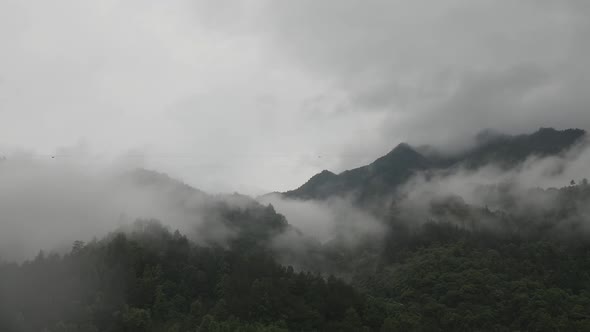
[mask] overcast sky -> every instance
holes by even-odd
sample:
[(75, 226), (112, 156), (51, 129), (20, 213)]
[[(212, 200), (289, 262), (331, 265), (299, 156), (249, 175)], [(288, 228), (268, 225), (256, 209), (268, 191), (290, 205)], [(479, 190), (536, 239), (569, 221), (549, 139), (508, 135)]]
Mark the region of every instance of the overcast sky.
[(116, 158), (163, 171), (207, 191), (237, 191), (253, 194), (295, 188), (321, 169), (340, 171), (370, 162), (404, 140), (414, 144), (433, 143), (445, 146), (468, 145), (470, 136), (487, 127), (510, 133), (528, 132), (542, 126), (590, 128), (590, 1), (502, 0), (397, 1), (361, 0), (261, 0), (257, 1), (119, 0), (0, 0), (0, 154), (7, 155), (16, 150), (26, 150), (40, 158), (66, 158), (88, 162)]

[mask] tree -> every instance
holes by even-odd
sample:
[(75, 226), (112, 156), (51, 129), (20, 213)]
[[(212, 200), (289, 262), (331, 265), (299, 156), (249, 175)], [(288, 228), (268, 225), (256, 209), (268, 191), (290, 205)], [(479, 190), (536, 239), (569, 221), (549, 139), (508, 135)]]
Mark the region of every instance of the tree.
[(72, 246), (72, 253), (76, 253), (80, 251), (84, 247), (85, 243), (82, 241), (77, 240), (77, 241), (74, 242)]
[(135, 331), (139, 332), (148, 330), (151, 325), (150, 313), (147, 310), (138, 308), (126, 308), (122, 316), (122, 323), (126, 331)]
[(210, 331), (212, 328), (215, 322), (215, 319), (210, 315), (205, 315), (202, 320), (200, 325), (197, 331), (204, 331), (202, 332)]
[(362, 328), (362, 323), (360, 318), (357, 312), (354, 308), (351, 307), (346, 310), (345, 315), (343, 322), (343, 325), (344, 331), (360, 331)]

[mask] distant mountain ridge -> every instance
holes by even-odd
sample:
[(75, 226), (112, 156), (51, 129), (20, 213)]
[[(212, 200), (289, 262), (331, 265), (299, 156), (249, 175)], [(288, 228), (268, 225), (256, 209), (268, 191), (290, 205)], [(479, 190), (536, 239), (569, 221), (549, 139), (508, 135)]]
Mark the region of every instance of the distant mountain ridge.
[(556, 155), (569, 149), (586, 135), (586, 131), (579, 129), (558, 130), (551, 128), (541, 128), (534, 133), (510, 136), (487, 131), (477, 137), (479, 144), (475, 147), (454, 156), (445, 156), (441, 154), (429, 154), (406, 143), (401, 143), (387, 154), (377, 159), (371, 164), (336, 174), (326, 170), (315, 175), (303, 185), (296, 189), (281, 194), (286, 197), (306, 200), (311, 199), (326, 199), (330, 197), (352, 195), (359, 202), (367, 201), (373, 197), (393, 192), (398, 187), (419, 171), (450, 168), (460, 166), (473, 169), (489, 164), (494, 164), (503, 168), (512, 168), (532, 156), (543, 156)]
[(266, 245), (276, 235), (288, 230), (289, 226), (285, 217), (275, 211), (271, 205), (263, 205), (249, 196), (237, 194), (225, 194), (211, 195), (162, 173), (142, 168), (138, 168), (119, 175), (118, 180), (122, 183), (127, 183), (155, 196), (160, 207), (169, 211), (173, 211), (175, 216), (186, 219), (186, 223), (192, 225), (191, 231), (186, 234), (195, 237), (201, 242), (213, 245), (240, 244), (259, 244)]

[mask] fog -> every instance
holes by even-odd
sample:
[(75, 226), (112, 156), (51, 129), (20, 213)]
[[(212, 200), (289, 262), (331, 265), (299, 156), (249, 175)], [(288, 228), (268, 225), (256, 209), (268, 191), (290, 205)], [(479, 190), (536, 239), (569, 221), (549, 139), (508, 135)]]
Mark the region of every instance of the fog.
[[(501, 232), (514, 231), (520, 226), (506, 223), (505, 216), (525, 220), (528, 227), (546, 222), (547, 217), (560, 228), (570, 227), (586, 231), (590, 230), (590, 209), (587, 208), (588, 198), (580, 197), (581, 200), (572, 200), (557, 190), (571, 186), (571, 181), (578, 185), (590, 176), (587, 165), (590, 161), (590, 148), (587, 137), (568, 150), (559, 155), (545, 157), (533, 156), (512, 168), (490, 163), (476, 169), (459, 166), (449, 169), (431, 171), (420, 173), (408, 180), (398, 191), (394, 199), (397, 217), (410, 225), (417, 226), (429, 221), (440, 221), (451, 222), (462, 227), (482, 227)], [(567, 217), (555, 213), (564, 209), (569, 212)], [(475, 209), (469, 211), (465, 203)], [(565, 233), (573, 234), (570, 230)]]
[(300, 230), (302, 234), (323, 244), (332, 242), (349, 248), (353, 248), (367, 238), (379, 238), (385, 230), (381, 222), (371, 214), (355, 206), (350, 199), (342, 198), (333, 198), (323, 201), (288, 199), (278, 194), (271, 194), (258, 199), (262, 204), (272, 204), (278, 212), (286, 216), (289, 223)]
[[(105, 235), (138, 219), (156, 219), (172, 229), (177, 229), (199, 244), (222, 243), (236, 236), (235, 230), (228, 228), (215, 210), (215, 204), (222, 203), (237, 209), (244, 209), (254, 203), (252, 199), (238, 195), (219, 195), (211, 196), (164, 176), (166, 181), (153, 180), (150, 172), (144, 182), (135, 170), (141, 163), (128, 156), (107, 162), (93, 162), (92, 158), (72, 160), (55, 156), (43, 156), (21, 152), (9, 155), (0, 162), (0, 207), (3, 212), (0, 224), (0, 256), (5, 260), (21, 260), (33, 257), (40, 250), (66, 252), (76, 240), (88, 241)], [(419, 173), (399, 188), (395, 197), (379, 197), (369, 210), (356, 206), (351, 198), (335, 197), (320, 201), (310, 201), (287, 199), (278, 194), (265, 195), (258, 199), (262, 205), (272, 204), (277, 212), (284, 215), (295, 232), (283, 235), (275, 239), (275, 247), (281, 250), (301, 250), (314, 242), (318, 245), (337, 245), (343, 248), (353, 249), (367, 241), (379, 241), (387, 231), (384, 215), (391, 201), (404, 197), (396, 203), (410, 223), (421, 223), (429, 220), (429, 208), (432, 203), (453, 196), (461, 197), (466, 204), (500, 210), (502, 199), (510, 197), (521, 210), (534, 209), (543, 210), (552, 206), (551, 195), (531, 195), (531, 188), (560, 188), (589, 177), (587, 166), (590, 162), (589, 142), (585, 140), (561, 155), (545, 157), (531, 157), (516, 167), (508, 170), (492, 163), (475, 170), (462, 167)], [(501, 193), (496, 192), (492, 188), (501, 188)]]
[(28, 154), (14, 154), (0, 161), (0, 208), (2, 212), (0, 219), (0, 258), (6, 260), (22, 260), (34, 257), (40, 250), (62, 252), (70, 250), (73, 242), (77, 240), (86, 241), (103, 236), (139, 219), (157, 219), (173, 230), (179, 230), (198, 243), (222, 243), (234, 234), (215, 218), (214, 205), (222, 201), (230, 206), (241, 207), (249, 203), (247, 199), (237, 196), (210, 196), (159, 174), (137, 169), (124, 162), (105, 163), (98, 165), (60, 161), (58, 157), (50, 158)]
[(590, 176), (587, 166), (590, 161), (590, 153), (589, 142), (586, 138), (561, 155), (544, 157), (532, 156), (514, 168), (507, 169), (493, 163), (487, 164), (475, 170), (459, 166), (455, 168), (419, 174), (408, 181), (400, 191), (406, 195), (409, 200), (419, 200), (419, 197), (425, 195), (442, 196), (451, 194), (461, 196), (470, 204), (485, 205), (484, 201), (477, 195), (477, 189), (483, 186), (488, 186), (508, 184), (515, 190), (525, 191), (535, 188), (560, 188), (570, 185), (571, 180), (577, 182)]
[[(332, 197), (325, 200), (306, 200), (285, 198), (279, 194), (272, 194), (261, 197), (259, 201), (265, 204), (270, 203), (281, 213), (305, 236), (324, 244), (338, 244), (345, 248), (351, 248), (367, 242), (379, 243), (388, 231), (392, 213), (394, 220), (415, 227), (429, 221), (450, 221), (462, 227), (472, 227), (471, 221), (491, 229), (505, 231), (504, 227), (513, 227), (500, 223), (499, 217), (481, 212), (468, 216), (437, 215), (436, 206), (454, 209), (454, 204), (467, 204), (477, 209), (487, 209), (492, 212), (509, 213), (515, 216), (540, 217), (534, 220), (541, 222), (543, 213), (562, 207), (563, 197), (559, 197), (556, 189), (571, 186), (572, 179), (577, 185), (590, 176), (587, 166), (590, 162), (590, 143), (586, 137), (562, 154), (542, 157), (532, 156), (511, 168), (492, 162), (475, 169), (466, 167), (460, 164), (451, 168), (419, 172), (389, 195), (378, 197), (372, 202), (365, 202), (361, 208), (351, 197)], [(589, 216), (590, 209), (584, 207), (584, 202), (579, 202), (577, 219), (572, 222), (585, 222), (585, 229), (590, 229)], [(304, 242), (300, 235), (280, 239), (286, 243), (282, 245), (300, 249)]]
[[(388, 281), (400, 265), (430, 262), (417, 247), (448, 237), (461, 249), (464, 232), (479, 241), (477, 227), (494, 230), (484, 235), (497, 240), (500, 230), (512, 234), (533, 229), (552, 241), (560, 232), (588, 237), (590, 230), (590, 188), (582, 179), (590, 178), (590, 141), (584, 140), (566, 152), (550, 156), (532, 156), (510, 169), (493, 161), (476, 169), (458, 164), (444, 169), (435, 169), (495, 135), (520, 135), (541, 127), (590, 129), (590, 2), (582, 0), (448, 0), (443, 2), (388, 0), (125, 0), (0, 0), (0, 268), (7, 271), (0, 281), (0, 330), (16, 325), (31, 331), (99, 330), (98, 326), (139, 331), (158, 330), (191, 330), (214, 319), (228, 323), (276, 324), (296, 330), (346, 330), (337, 324), (371, 325), (372, 330), (390, 330), (386, 321), (407, 324), (428, 320), (418, 312), (457, 302), (436, 324), (453, 323), (472, 314), (456, 310), (483, 308), (457, 299), (480, 286), (452, 290), (455, 284), (436, 284), (421, 294), (406, 280)], [(285, 198), (323, 169), (339, 173), (367, 165), (376, 160), (382, 161), (324, 187), (333, 195), (320, 201)], [(327, 276), (330, 272), (351, 282), (351, 293), (315, 301), (305, 289), (324, 289), (321, 278), (302, 277), (281, 264)], [(499, 309), (481, 310), (484, 319), (513, 310), (501, 306), (515, 303), (502, 284), (493, 301)], [(542, 284), (575, 296), (588, 293), (589, 282), (546, 283)], [(537, 311), (505, 329), (536, 330), (522, 323), (550, 316)], [(434, 158), (429, 161), (404, 150), (390, 150), (403, 142)], [(136, 258), (131, 247), (152, 241), (160, 243)], [(300, 192), (323, 191), (321, 175)], [(453, 293), (438, 303), (429, 301), (441, 289)], [(355, 301), (368, 294), (371, 283), (379, 292), (367, 302)], [(536, 266), (551, 276), (563, 265)], [(489, 158), (514, 152), (493, 146)], [(146, 228), (163, 238), (140, 238)], [(559, 321), (589, 317), (563, 313)], [(536, 150), (537, 141), (514, 150)], [(379, 308), (369, 306), (380, 296), (385, 297)], [(571, 313), (583, 307), (570, 300)], [(129, 241), (115, 232), (137, 235)], [(122, 288), (110, 288), (111, 276)], [(587, 262), (567, 271), (582, 271)], [(509, 249), (501, 254), (514, 260)], [(408, 261), (394, 261), (407, 254)]]
[[(124, 158), (107, 163), (91, 164), (81, 160), (75, 163), (55, 157), (40, 156), (29, 153), (15, 153), (0, 162), (0, 208), (3, 212), (0, 218), (0, 257), (7, 261), (30, 259), (41, 250), (63, 252), (69, 251), (73, 242), (79, 240), (87, 242), (95, 238), (100, 238), (139, 219), (157, 219), (172, 230), (177, 229), (197, 243), (204, 245), (212, 243), (220, 244), (236, 235), (234, 231), (225, 226), (216, 212), (217, 204), (222, 203), (239, 210), (248, 208), (254, 201), (244, 196), (236, 195), (209, 195), (169, 178), (153, 179), (156, 173), (146, 172), (136, 168), (137, 163), (128, 161)], [(337, 198), (322, 202), (288, 200), (276, 195), (268, 195), (259, 200), (263, 205), (272, 204), (278, 212), (286, 216), (289, 223), (299, 235), (290, 238), (285, 236), (275, 239), (276, 247), (285, 250), (292, 250), (312, 240), (320, 244), (334, 243), (352, 249), (366, 239), (381, 236), (384, 231), (383, 225), (375, 217), (352, 204), (349, 199)]]
[(239, 192), (256, 195), (293, 188), (324, 168), (338, 172), (368, 163), (403, 141), (416, 145), (435, 142), (447, 148), (467, 144), (474, 134), (486, 127), (512, 134), (530, 131), (542, 126), (590, 128), (588, 113), (588, 20), (590, 7), (582, 0), (509, 2), (456, 0), (439, 4), (428, 1), (251, 1), (171, 0), (164, 3), (131, 0), (127, 2), (62, 0), (51, 4), (40, 1), (0, 1), (0, 53), (1, 149), (18, 147), (46, 155), (82, 140), (105, 156), (140, 150), (149, 169), (158, 169), (209, 192)]

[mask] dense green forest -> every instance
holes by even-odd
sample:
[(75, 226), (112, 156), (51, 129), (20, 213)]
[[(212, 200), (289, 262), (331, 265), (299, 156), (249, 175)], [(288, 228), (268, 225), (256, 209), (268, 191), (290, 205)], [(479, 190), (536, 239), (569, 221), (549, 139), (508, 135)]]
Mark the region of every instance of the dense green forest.
[[(160, 173), (140, 169), (120, 176), (115, 182), (136, 187), (136, 192), (155, 192), (154, 206), (176, 212), (169, 215), (190, 223), (179, 231), (166, 220), (142, 219), (124, 223), (104, 237), (85, 242), (75, 240), (67, 252), (42, 251), (28, 260), (19, 262), (0, 259), (0, 331), (30, 332), (95, 331), (552, 331), (590, 331), (590, 186), (586, 179), (566, 183), (560, 188), (526, 188), (512, 181), (475, 186), (466, 198), (449, 191), (439, 192), (436, 185), (464, 169), (476, 170), (478, 164), (492, 157), (503, 162), (500, 169), (509, 173), (513, 163), (520, 164), (532, 153), (552, 154), (578, 140), (580, 132), (545, 129), (531, 135), (487, 139), (481, 148), (447, 160), (431, 155), (427, 158), (408, 145), (402, 145), (365, 168), (338, 175), (323, 171), (302, 187), (283, 196), (305, 193), (321, 196), (328, 203), (331, 195), (346, 192), (348, 186), (359, 186), (359, 196), (351, 198), (349, 210), (362, 209), (365, 214), (356, 214), (379, 222), (379, 233), (356, 234), (358, 229), (336, 224), (345, 235), (323, 242), (300, 230), (272, 206), (241, 195), (209, 195)], [(389, 195), (383, 195), (383, 185), (403, 187)], [(423, 182), (409, 182), (421, 173)], [(361, 226), (370, 220), (353, 220)]]
[[(388, 222), (389, 234), (381, 246), (367, 247), (371, 254), (359, 249), (350, 253), (336, 252), (328, 245), (323, 246), (321, 254), (339, 262), (340, 275), (319, 274), (321, 266), (298, 270), (278, 263), (278, 255), (263, 241), (252, 241), (252, 236), (262, 238), (268, 235), (246, 231), (224, 246), (204, 246), (195, 244), (177, 231), (172, 231), (155, 220), (138, 221), (101, 239), (89, 243), (75, 242), (70, 252), (64, 255), (40, 253), (33, 259), (22, 264), (5, 263), (0, 266), (1, 306), (0, 329), (4, 331), (359, 331), (474, 331), (581, 331), (590, 329), (590, 241), (576, 218), (583, 216), (584, 204), (590, 196), (590, 188), (584, 180), (580, 185), (565, 187), (559, 190), (534, 190), (541, 195), (557, 195), (558, 204), (543, 213), (544, 219), (531, 223), (524, 214), (493, 212), (453, 200), (433, 206), (434, 216), (441, 217), (419, 224), (409, 224), (392, 214)], [(452, 213), (468, 218), (482, 214), (496, 215), (496, 221), (513, 226), (501, 228), (459, 225), (450, 221)], [(282, 223), (280, 218), (269, 222)]]
[(127, 233), (117, 232), (102, 240), (86, 244), (78, 242), (74, 244), (71, 252), (65, 256), (39, 254), (35, 259), (22, 265), (4, 264), (0, 270), (4, 287), (2, 299), (2, 331), (143, 331), (174, 331), (201, 330), (205, 331), (262, 330), (275, 331), (286, 330), (339, 329), (351, 322), (360, 327), (359, 313), (365, 311), (366, 299), (350, 286), (334, 278), (326, 278), (304, 272), (296, 272), (291, 268), (278, 265), (266, 250), (236, 242), (231, 248), (199, 247), (177, 232), (171, 233), (156, 221), (138, 221)]
[(590, 332), (590, 0), (0, 0), (0, 332)]

